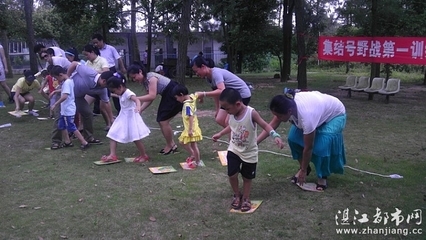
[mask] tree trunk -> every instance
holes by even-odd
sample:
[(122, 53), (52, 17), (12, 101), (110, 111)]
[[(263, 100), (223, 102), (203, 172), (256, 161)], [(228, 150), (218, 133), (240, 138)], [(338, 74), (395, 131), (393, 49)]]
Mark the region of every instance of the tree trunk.
[(131, 0), (131, 34), (129, 50), (130, 56), (130, 63), (132, 63), (136, 61), (140, 62), (140, 55), (137, 41), (136, 32), (136, 1), (138, 0)]
[(237, 56), (236, 54), (237, 59), (236, 64), (236, 73), (241, 74), (242, 72), (242, 65), (243, 59), (244, 55), (243, 57), (243, 52), (241, 51), (237, 51)]
[(292, 20), (294, 5), (294, 0), (284, 0), (283, 7), (283, 44), (284, 48), (283, 53), (283, 62), (281, 74), (281, 82), (284, 82), (290, 79), (291, 69), (291, 50), (292, 28)]
[(8, 73), (6, 75), (7, 78), (13, 78), (13, 71), (10, 59), (9, 52), (9, 40), (7, 36), (6, 30), (0, 30), (0, 42), (4, 44), (3, 45), (6, 61)]
[[(377, 35), (377, 25), (378, 19), (377, 21), (378, 16), (377, 14), (378, 0), (372, 0), (371, 16), (371, 36), (373, 37)], [(370, 79), (373, 79), (380, 76), (380, 63), (372, 63), (371, 66)], [(372, 80), (370, 83), (370, 87), (371, 86)]]
[(32, 50), (34, 48), (35, 44), (34, 29), (32, 21), (33, 4), (33, 0), (24, 0), (24, 8), (26, 24), (27, 32), (27, 40), (28, 46), (30, 50), (29, 52), (30, 60), (30, 68), (34, 73), (38, 72), (38, 69), (37, 62), (35, 54)]
[(147, 63), (143, 63), (146, 64), (146, 71), (149, 72), (151, 68), (151, 64), (152, 48), (152, 26), (154, 15), (155, 6), (156, 2), (157, 1), (153, 0), (150, 3), (150, 4), (147, 16), (148, 18), (148, 22), (147, 20), (148, 25), (147, 34), (148, 34), (147, 39)]
[(178, 46), (177, 69), (177, 79), (180, 83), (185, 84), (185, 79), (187, 63), (187, 53), (189, 38), (190, 31), (189, 24), (190, 26), (192, 0), (183, 0), (181, 15), (179, 37)]
[(306, 51), (304, 35), (305, 35), (305, 20), (304, 16), (305, 12), (304, 10), (305, 0), (297, 0), (295, 4), (296, 22), (297, 41), (298, 55), (298, 75), (297, 73), (298, 88), (302, 90), (306, 90), (308, 87), (307, 83), (306, 62)]

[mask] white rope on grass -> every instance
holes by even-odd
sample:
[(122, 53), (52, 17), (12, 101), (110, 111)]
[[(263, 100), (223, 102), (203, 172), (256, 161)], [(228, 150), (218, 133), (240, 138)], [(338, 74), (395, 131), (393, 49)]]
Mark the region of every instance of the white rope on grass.
[[(397, 179), (401, 179), (404, 177), (398, 174), (393, 174), (387, 175), (371, 172), (355, 168), (348, 165), (345, 165), (346, 168), (359, 172), (368, 174), (382, 177), (386, 178)], [(275, 152), (269, 150), (265, 150), (259, 149), (258, 152), (270, 153), (271, 154), (278, 155), (290, 158), (292, 158), (292, 156), (291, 155)], [(183, 131), (173, 130), (174, 135), (178, 135), (177, 134), (182, 132)], [(230, 144), (226, 141), (218, 139), (217, 142), (221, 142), (226, 144)], [(153, 128), (149, 127), (150, 129), (157, 130), (162, 130), (159, 128)], [(211, 137), (203, 136), (203, 138), (209, 139), (213, 140), (212, 139)]]

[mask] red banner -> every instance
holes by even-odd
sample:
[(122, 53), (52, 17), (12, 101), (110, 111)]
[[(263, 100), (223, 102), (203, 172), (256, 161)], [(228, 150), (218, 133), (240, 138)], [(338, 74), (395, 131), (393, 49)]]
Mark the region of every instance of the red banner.
[(351, 62), (385, 63), (398, 64), (405, 64), (426, 65), (426, 60), (425, 47), (426, 37), (334, 37), (320, 36), (318, 46), (318, 58), (322, 60), (327, 60)]

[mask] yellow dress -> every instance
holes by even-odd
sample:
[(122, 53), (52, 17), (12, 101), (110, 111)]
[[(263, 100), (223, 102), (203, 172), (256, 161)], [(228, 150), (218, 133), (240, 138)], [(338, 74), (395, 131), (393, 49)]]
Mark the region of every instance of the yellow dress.
[[(198, 119), (196, 115), (196, 108), (197, 96), (194, 94), (190, 94), (190, 99), (183, 102), (182, 114), (182, 118), (184, 126), (184, 129), (182, 133), (179, 138), (179, 142), (184, 143), (182, 144), (187, 144), (191, 142), (197, 142), (202, 140), (202, 133), (198, 123)], [(193, 135), (189, 136), (188, 132), (189, 126), (189, 117), (193, 115)]]

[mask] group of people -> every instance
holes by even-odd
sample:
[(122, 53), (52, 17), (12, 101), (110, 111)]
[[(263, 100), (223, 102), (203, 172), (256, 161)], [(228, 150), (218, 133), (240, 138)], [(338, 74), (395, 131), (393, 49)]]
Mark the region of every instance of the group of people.
[[(211, 97), (215, 103), (215, 120), (223, 129), (211, 137), (215, 141), (230, 133), (227, 157), (229, 181), (233, 192), (232, 208), (247, 211), (251, 210), (250, 194), (252, 182), (256, 175), (256, 167), (258, 160), (258, 145), (269, 136), (274, 139), (279, 148), (283, 148), (281, 137), (275, 130), (283, 122), (291, 122), (288, 141), (293, 158), (299, 162), (299, 169), (291, 179), (293, 183), (303, 185), (311, 170), (310, 161), (313, 165), (317, 176), (317, 190), (322, 191), (327, 188), (327, 177), (332, 173), (342, 173), (346, 160), (342, 133), (346, 122), (346, 112), (343, 103), (333, 96), (314, 91), (297, 92), (289, 90), (272, 98), (269, 107), (274, 117), (269, 123), (265, 122), (257, 111), (249, 106), (252, 95), (247, 83), (228, 70), (215, 67), (213, 62), (200, 55), (191, 60), (192, 70), (201, 78), (206, 80), (211, 87), (211, 91), (200, 91), (190, 94), (187, 88), (175, 81), (155, 72), (147, 72), (142, 64), (134, 63), (126, 69), (120, 64), (121, 73), (126, 73), (132, 80), (141, 84), (146, 91), (146, 95), (138, 96), (126, 86), (126, 80), (123, 74), (117, 73), (115, 67), (99, 58), (103, 56), (102, 50), (110, 50), (100, 41), (102, 37), (96, 36), (93, 41), (98, 50), (92, 46), (86, 46), (83, 52), (90, 63), (85, 65), (75, 58), (67, 66), (55, 64), (55, 57), (48, 72), (62, 84), (61, 95), (56, 102), (51, 106), (52, 110), (60, 108), (61, 120), (55, 128), (61, 131), (60, 147), (68, 147), (72, 143), (64, 132), (65, 128), (76, 135), (81, 142), (81, 148), (85, 149), (91, 144), (98, 144), (102, 142), (93, 136), (93, 115), (89, 103), (98, 98), (101, 103), (101, 108), (111, 112), (110, 95), (115, 96), (119, 104), (118, 116), (113, 121), (111, 117), (107, 136), (110, 140), (110, 153), (101, 157), (104, 162), (117, 161), (118, 157), (116, 153), (117, 143), (135, 142), (140, 155), (133, 160), (137, 162), (145, 162), (150, 160), (141, 141), (151, 133), (140, 115), (161, 95), (156, 117), (166, 144), (158, 153), (166, 155), (179, 151), (173, 137), (173, 130), (169, 122), (180, 112), (184, 123), (184, 129), (178, 141), (189, 154), (185, 162), (192, 168), (196, 168), (200, 163), (200, 151), (197, 145), (203, 138), (196, 114), (197, 105)], [(82, 133), (73, 125), (75, 112), (80, 114), (83, 128)], [(25, 74), (24, 80), (27, 84), (36, 77)], [(240, 172), (244, 181), (240, 192), (238, 176)], [(66, 51), (64, 55), (76, 57), (76, 52)], [(257, 124), (264, 130), (257, 136)], [(15, 97), (17, 106), (23, 102)], [(20, 97), (26, 97), (19, 92)]]

